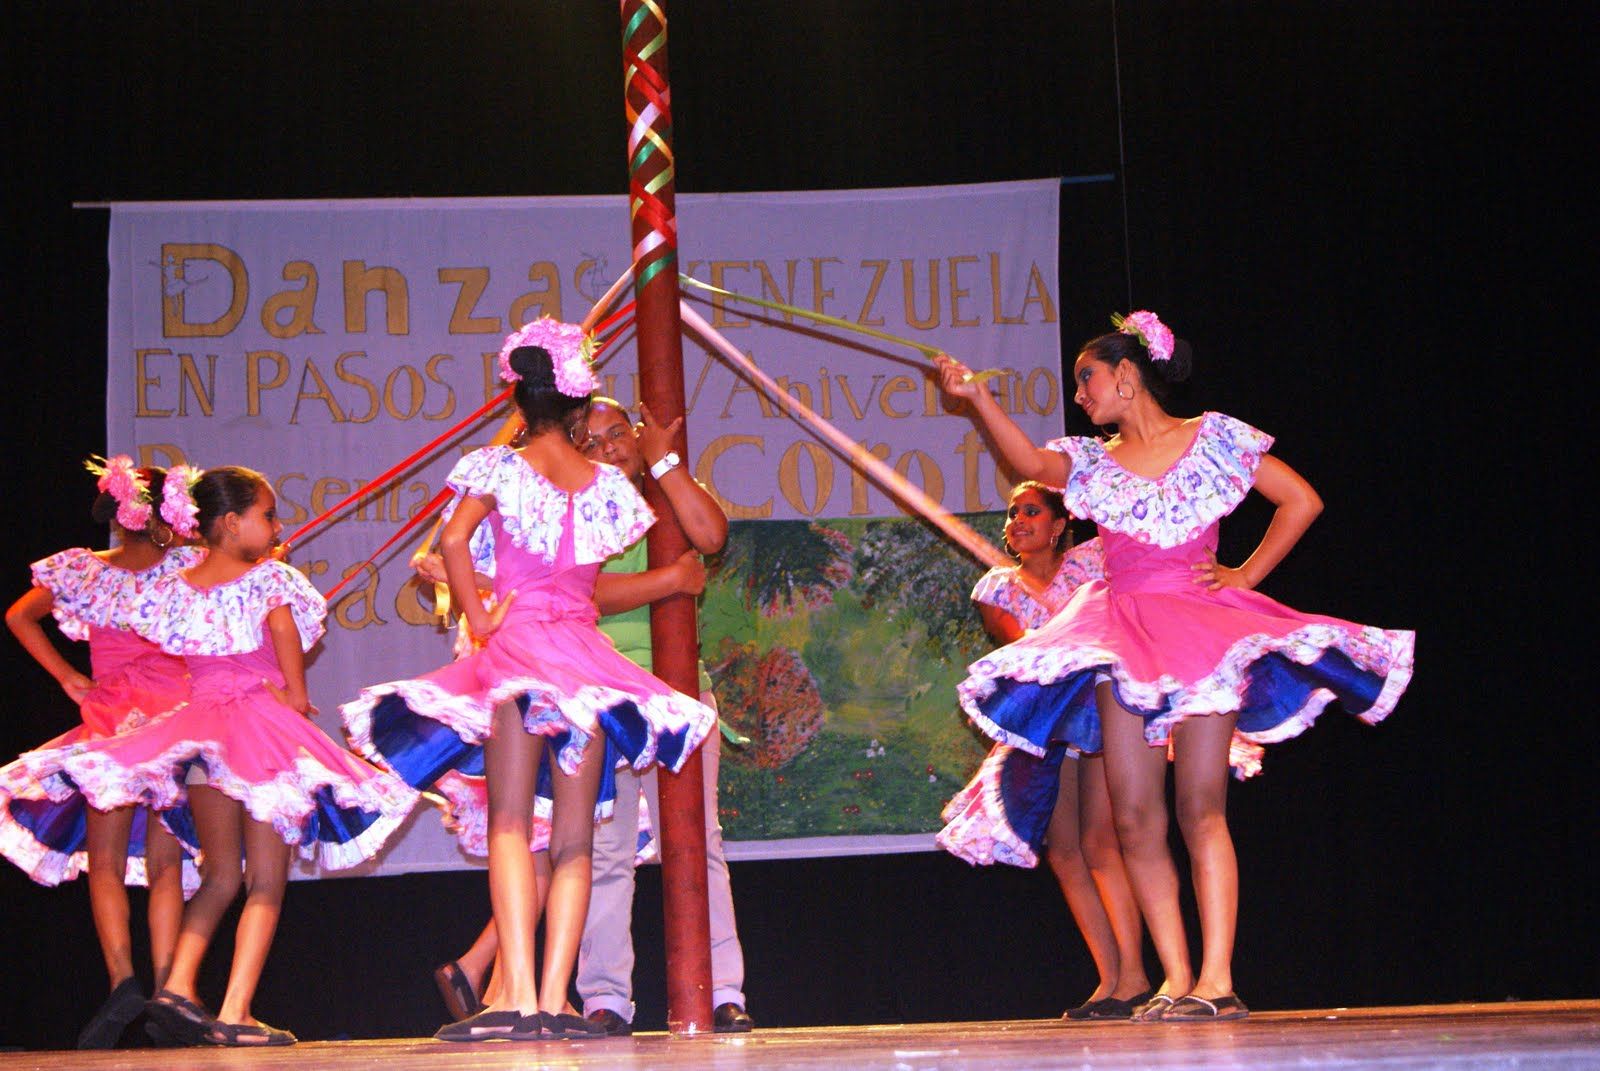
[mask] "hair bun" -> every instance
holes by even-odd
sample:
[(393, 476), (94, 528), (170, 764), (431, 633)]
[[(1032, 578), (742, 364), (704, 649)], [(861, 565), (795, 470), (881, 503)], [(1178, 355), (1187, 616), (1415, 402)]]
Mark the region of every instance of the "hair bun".
[(535, 345), (518, 346), (510, 355), (509, 362), (513, 371), (532, 387), (540, 389), (550, 389), (554, 387), (554, 376), (553, 363), (550, 355), (544, 347)]
[(1166, 362), (1162, 362), (1164, 378), (1171, 382), (1182, 382), (1188, 379), (1192, 373), (1193, 355), (1192, 345), (1185, 339), (1175, 338), (1172, 355)]

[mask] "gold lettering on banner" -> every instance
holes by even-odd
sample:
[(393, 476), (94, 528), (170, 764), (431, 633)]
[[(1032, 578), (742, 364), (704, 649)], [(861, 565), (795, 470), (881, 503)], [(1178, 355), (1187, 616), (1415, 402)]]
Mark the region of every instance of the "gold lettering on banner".
[(890, 260), (862, 260), (861, 267), (873, 267), (874, 271), (856, 321), (863, 326), (883, 326), (886, 320), (881, 316), (872, 317), (871, 313), (878, 293), (890, 264)]
[[(289, 363), (287, 357), (281, 352), (269, 350), (249, 351), (246, 355), (246, 386), (247, 416), (257, 416), (261, 414), (261, 395), (263, 391), (280, 388), (286, 383), (289, 373)], [(263, 381), (261, 374), (261, 364), (269, 360), (274, 364), (274, 373), (269, 381)]]
[(832, 402), (831, 379), (829, 371), (826, 367), (819, 367), (818, 373), (819, 379), (819, 403), (817, 410), (824, 419), (832, 420)]
[[(686, 414), (693, 414), (701, 392), (714, 362), (708, 353), (703, 359), (700, 371), (697, 376), (694, 388), (690, 395), (685, 408)], [(636, 373), (634, 378), (635, 388), (635, 397), (637, 397), (638, 381)]]
[(135, 371), (136, 417), (165, 417), (173, 415), (173, 409), (157, 409), (150, 402), (147, 388), (160, 386), (161, 380), (159, 375), (150, 374), (147, 368), (147, 358), (159, 356), (172, 356), (169, 349), (135, 349)]
[(1006, 316), (1002, 309), (1002, 275), (1001, 258), (999, 252), (989, 252), (989, 261), (992, 303), (991, 307), (993, 323), (998, 324), (1021, 324), (1025, 322), (1025, 316), (1020, 315), (1015, 317)]
[[(298, 390), (288, 424), (293, 425), (298, 423), (298, 413), (301, 401), (310, 399), (324, 401), (334, 422), (339, 423), (345, 422), (347, 418), (329, 386), (313, 360), (307, 359), (302, 374)], [(310, 391), (305, 388), (308, 377), (314, 381), (315, 389)]]
[(440, 268), (437, 273), (440, 282), (444, 284), (456, 283), (460, 287), (450, 319), (448, 329), (451, 334), (481, 333), (485, 334), (502, 333), (501, 321), (497, 317), (474, 316), (474, 312), (490, 281), (490, 268), (484, 267)]
[(1041, 323), (1054, 323), (1057, 319), (1056, 308), (1037, 263), (1032, 263), (1030, 267), (1027, 290), (1022, 303), (1021, 318), (1026, 319), (1028, 305), (1039, 305)]
[[(244, 315), (249, 293), (248, 271), (238, 254), (224, 246), (212, 243), (163, 243), (161, 247), (163, 338), (222, 337), (234, 330)], [(219, 265), (228, 273), (231, 288), (229, 308), (217, 320), (201, 323), (186, 320), (185, 295), (190, 286), (206, 280), (207, 274), (192, 280), (188, 277), (192, 261), (209, 261)]]
[(334, 477), (321, 477), (313, 483), (310, 499), (310, 509), (312, 513), (319, 516), (333, 504), (350, 493), (351, 487), (345, 480)]
[(446, 419), (454, 413), (456, 408), (456, 399), (453, 387), (439, 376), (439, 365), (455, 360), (452, 355), (442, 353), (433, 355), (424, 366), (424, 373), (428, 380), (445, 388), (446, 395), (443, 407), (435, 413), (423, 413), (423, 419), (431, 421), (438, 421)]
[[(1056, 411), (1059, 399), (1059, 387), (1056, 376), (1044, 368), (1035, 368), (1029, 372), (1020, 392), (1026, 404), (1038, 414), (1047, 415)], [(1042, 381), (1045, 388), (1045, 399), (1042, 404), (1038, 399), (1038, 384)]]
[[(311, 262), (298, 260), (287, 263), (283, 268), (282, 277), (286, 282), (301, 281), (305, 284), (299, 290), (285, 290), (269, 296), (262, 306), (260, 318), (263, 329), (272, 337), (281, 339), (297, 337), (303, 334), (322, 334), (322, 330), (314, 323), (313, 317), (319, 284), (317, 270)], [(282, 322), (279, 315), (284, 309), (290, 313), (288, 321)]]
[(902, 375), (893, 377), (884, 385), (879, 395), (879, 407), (885, 416), (895, 419), (904, 419), (913, 415), (913, 409), (899, 410), (890, 405), (895, 395), (917, 391), (917, 384), (911, 377)]
[[(755, 265), (760, 275), (762, 293), (770, 299), (782, 304), (793, 305), (798, 264), (798, 260), (790, 259), (785, 261), (787, 289), (780, 288), (764, 260), (757, 260)], [(794, 314), (785, 312), (780, 314), (786, 323), (794, 324)]]
[[(385, 380), (384, 393), (384, 408), (390, 416), (399, 420), (408, 420), (417, 415), (424, 401), (426, 388), (421, 376), (415, 369), (408, 365), (402, 365), (391, 370)], [(403, 411), (396, 405), (397, 381), (403, 377), (405, 381), (408, 393), (409, 407)]]
[[(712, 327), (719, 329), (725, 329), (750, 326), (750, 320), (742, 318), (730, 316), (727, 311), (724, 297), (719, 294), (711, 294), (712, 314)], [(749, 261), (712, 261), (710, 265), (711, 284), (722, 289), (737, 290), (737, 286), (730, 286), (726, 280), (726, 273), (730, 271), (749, 271)]]
[(561, 313), (561, 284), (557, 266), (551, 261), (539, 261), (530, 265), (527, 278), (531, 282), (544, 284), (543, 288), (527, 292), (516, 299), (509, 308), (508, 322), (511, 326), (507, 333), (542, 316), (549, 316), (560, 319)]
[[(870, 485), (865, 472), (859, 467), (853, 465), (849, 467), (850, 475), (851, 502), (849, 513), (853, 516), (868, 514), (869, 510), (867, 495)], [(891, 453), (891, 449), (887, 443), (880, 443), (869, 446), (863, 441), (857, 444), (880, 461), (887, 461)]]
[(207, 367), (206, 382), (202, 384), (198, 366), (192, 354), (179, 353), (180, 382), (178, 416), (188, 416), (187, 399), (191, 389), (204, 417), (213, 416), (213, 402), (215, 395), (215, 377), (218, 354), (206, 354)]
[(719, 415), (719, 419), (729, 419), (732, 413), (732, 407), (736, 396), (742, 393), (750, 394), (758, 401), (763, 417), (770, 418), (779, 415), (779, 411), (769, 399), (765, 391), (757, 388), (739, 379), (731, 386), (723, 409)]
[(362, 585), (341, 596), (332, 608), (332, 616), (344, 628), (357, 632), (371, 625), (382, 625), (387, 622), (378, 615), (376, 608), (379, 583), (378, 570), (372, 564), (363, 564), (346, 570), (344, 578), (351, 578), (359, 571), (365, 577)]
[(842, 264), (841, 258), (826, 257), (820, 258), (810, 258), (812, 267), (813, 312), (826, 313), (825, 305), (826, 299), (835, 296), (835, 290), (824, 285), (824, 271), (826, 264)]
[(848, 376), (841, 373), (835, 379), (855, 419), (859, 421), (864, 418), (866, 409), (870, 405), (879, 385), (885, 377), (883, 374), (874, 374), (865, 398), (858, 401), (849, 384)]
[[(398, 520), (398, 497), (400, 489), (397, 485), (391, 485), (386, 488), (375, 491), (357, 500), (354, 512), (351, 516), (352, 521), (372, 521), (381, 522)], [(366, 483), (364, 479), (358, 483)]]
[(170, 443), (150, 443), (140, 445), (137, 449), (140, 466), (170, 468), (182, 464), (187, 464), (186, 456), (181, 446)]
[[(786, 449), (780, 459), (779, 470), (779, 487), (785, 498), (795, 510), (807, 516), (817, 516), (826, 506), (832, 490), (833, 478), (832, 458), (820, 445), (804, 440), (796, 440)], [(815, 492), (811, 502), (806, 502), (801, 484), (800, 459), (803, 454), (810, 462)]]
[(300, 564), (291, 564), (305, 576), (307, 580), (314, 583), (317, 577), (328, 572), (330, 564), (326, 559), (316, 559)]
[(484, 379), (484, 387), (483, 402), (487, 402), (501, 392), (506, 385), (499, 379), (498, 351), (481, 353)]
[(750, 505), (736, 502), (719, 492), (715, 472), (718, 460), (726, 453), (737, 447), (752, 446), (764, 457), (764, 441), (760, 436), (742, 435), (724, 435), (712, 439), (701, 451), (696, 464), (696, 479), (707, 488), (727, 516), (733, 520), (768, 519), (772, 513), (772, 501), (770, 497), (758, 504)]
[[(913, 483), (918, 483), (929, 498), (936, 502), (942, 502), (944, 493), (944, 480), (941, 470), (931, 457), (922, 451), (913, 449), (902, 455), (895, 463), (895, 471), (902, 477)], [(920, 481), (912, 480), (910, 476), (910, 469), (913, 463), (918, 465), (921, 475)]]
[(347, 369), (347, 364), (355, 359), (367, 357), (366, 351), (357, 351), (344, 352), (336, 358), (334, 367), (336, 378), (343, 382), (359, 387), (367, 396), (367, 410), (358, 416), (347, 413), (346, 418), (350, 423), (366, 423), (374, 419), (380, 409), (379, 392), (375, 384), (367, 378)]
[(961, 314), (960, 300), (969, 296), (970, 291), (958, 285), (958, 270), (962, 264), (976, 264), (978, 257), (969, 255), (948, 257), (949, 281), (950, 327), (977, 327), (981, 321), (977, 318), (964, 319)]
[(798, 401), (807, 408), (814, 408), (811, 389), (808, 384), (792, 380), (789, 376), (780, 376), (776, 380), (779, 389)]
[(279, 476), (274, 485), (275, 494), (277, 499), (276, 510), (279, 519), (287, 526), (297, 524), (307, 519), (309, 515), (303, 504), (292, 498), (287, 488), (290, 481), (304, 482), (309, 477), (304, 473), (287, 473)]
[(343, 263), (344, 283), (345, 327), (346, 333), (365, 333), (367, 329), (367, 298), (374, 292), (382, 293), (384, 299), (386, 332), (392, 335), (409, 335), (409, 293), (407, 281), (401, 272), (391, 267), (380, 266), (369, 269), (364, 261), (348, 260)]
[(979, 480), (979, 459), (989, 454), (987, 448), (976, 428), (968, 428), (954, 452), (962, 458), (962, 512), (981, 512), (991, 508), (984, 499)]
[(938, 260), (930, 259), (927, 264), (929, 313), (926, 317), (919, 316), (916, 310), (916, 284), (915, 261), (904, 258), (901, 262), (905, 322), (909, 326), (924, 330), (936, 327), (940, 322), (939, 289), (940, 264)]
[(419, 577), (414, 575), (401, 585), (395, 597), (394, 609), (399, 618), (408, 625), (419, 626), (435, 625), (437, 621), (431, 604), (424, 604), (422, 597), (423, 590), (431, 592), (433, 588), (432, 582), (424, 581)]

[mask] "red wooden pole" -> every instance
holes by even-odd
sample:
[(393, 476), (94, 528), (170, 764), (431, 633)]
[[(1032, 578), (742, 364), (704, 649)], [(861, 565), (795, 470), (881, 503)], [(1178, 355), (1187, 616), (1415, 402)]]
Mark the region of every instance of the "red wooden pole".
[[(684, 413), (685, 400), (682, 357), (669, 85), (667, 67), (665, 0), (621, 0), (626, 111), (629, 122), (629, 177), (638, 350), (642, 398), (658, 421), (666, 425)], [(696, 750), (676, 775), (660, 771), (659, 814), (666, 943), (668, 1027), (676, 1035), (712, 1031), (711, 976), (702, 763)], [(651, 606), (654, 672), (678, 691), (698, 697), (698, 636), (695, 600), (682, 595)], [(648, 536), (649, 565), (670, 565), (689, 545), (654, 480), (647, 482), (646, 493), (660, 519)], [(682, 457), (688, 457), (686, 432), (680, 432), (675, 448)]]

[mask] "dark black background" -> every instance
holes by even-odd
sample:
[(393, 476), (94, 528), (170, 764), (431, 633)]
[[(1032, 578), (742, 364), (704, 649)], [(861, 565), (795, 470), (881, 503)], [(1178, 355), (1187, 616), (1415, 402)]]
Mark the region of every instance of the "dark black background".
[[(1128, 306), (1154, 308), (1197, 346), (1197, 379), (1178, 411), (1219, 408), (1278, 434), (1277, 452), (1318, 486), (1328, 510), (1268, 585), (1290, 605), (1419, 632), (1417, 676), (1391, 721), (1369, 730), (1333, 708), (1311, 734), (1271, 750), (1264, 777), (1232, 792), (1242, 889), (1235, 981), (1257, 1008), (1600, 995), (1595, 926), (1591, 562), (1587, 547), (1592, 241), (1581, 149), (1593, 142), (1593, 74), (1582, 8), (1535, 4), (871, 3), (671, 2), (670, 58), (680, 191), (916, 185), (1112, 173), (1117, 182), (1062, 188), (1061, 330), (1066, 354)], [(542, 3), (58, 6), (9, 14), (3, 40), (5, 177), (3, 575), (20, 595), (31, 559), (103, 538), (88, 523), (83, 456), (104, 446), (106, 214), (73, 201), (621, 193), (626, 180), (618, 18), (612, 4)], [(1049, 874), (967, 865), (934, 854), (734, 865), (751, 1010), (767, 1026), (1055, 1015), (1093, 988), (1093, 971)], [(488, 909), (479, 873), (299, 883), (292, 889), (256, 1011), (306, 1038), (424, 1034), (443, 1021), (427, 968), (464, 948)], [(105, 987), (82, 884), (50, 891), (0, 867), (0, 1045), (67, 1046)], [(72, 714), (51, 680), (7, 639), (0, 751), (9, 755), (64, 730)], [(659, 871), (642, 871), (636, 915), (640, 1025), (663, 1025)], [(1223, 556), (1243, 557), (1267, 519), (1257, 502), (1232, 521)], [(224, 929), (210, 957), (205, 993), (219, 998), (232, 942)]]

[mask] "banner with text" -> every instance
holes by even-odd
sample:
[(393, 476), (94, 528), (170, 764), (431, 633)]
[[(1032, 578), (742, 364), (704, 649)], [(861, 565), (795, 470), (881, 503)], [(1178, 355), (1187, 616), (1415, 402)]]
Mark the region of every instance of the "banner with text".
[[(542, 314), (577, 322), (628, 264), (626, 200), (622, 197), (115, 204), (110, 233), (107, 447), (150, 464), (244, 464), (269, 474), (287, 532), (337, 501), (498, 393), (494, 357), (506, 332)], [(684, 346), (689, 464), (737, 523), (706, 597), (702, 643), (725, 712), (754, 742), (724, 749), (722, 808), (731, 858), (927, 847), (941, 805), (983, 754), (954, 706), (952, 673), (986, 646), (965, 595), (981, 569), (902, 512), (889, 496), (691, 335)], [(948, 350), (973, 367), (1003, 370), (989, 385), (1023, 429), (1039, 441), (1062, 432), (1056, 180), (955, 187), (678, 196), (681, 271), (728, 290), (820, 312)], [(790, 392), (953, 512), (1003, 510), (1008, 485), (969, 419), (947, 409), (919, 351), (685, 288), (704, 317)], [(324, 728), (339, 738), (336, 707), (367, 683), (415, 675), (448, 660), (450, 643), (408, 568), (412, 539), (351, 579), (330, 607), (328, 635), (312, 654), (307, 679)], [(435, 495), (455, 460), (493, 435), (507, 412), (495, 414), (298, 544), (291, 561), (326, 592)], [(369, 870), (391, 872), (473, 866), (425, 809)], [(631, 407), (639, 396), (631, 334), (601, 357), (606, 392)], [(790, 683), (793, 703), (774, 705), (777, 683)]]

